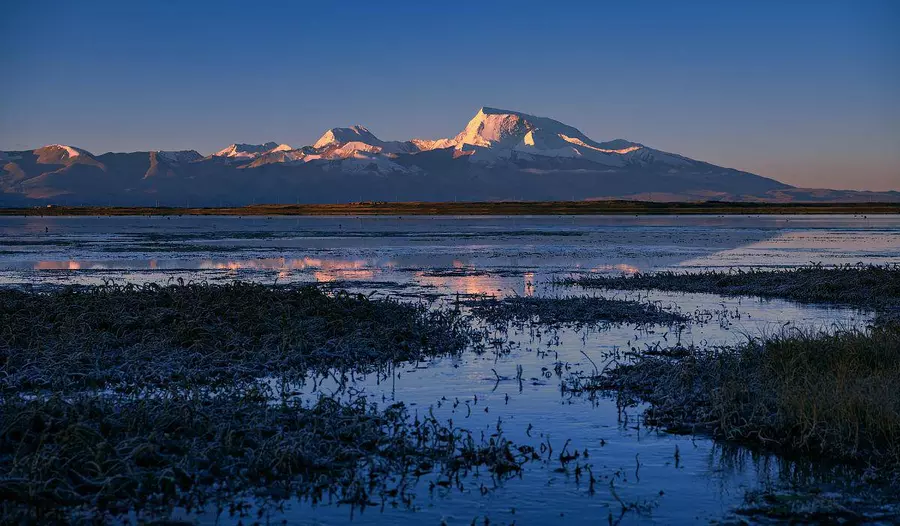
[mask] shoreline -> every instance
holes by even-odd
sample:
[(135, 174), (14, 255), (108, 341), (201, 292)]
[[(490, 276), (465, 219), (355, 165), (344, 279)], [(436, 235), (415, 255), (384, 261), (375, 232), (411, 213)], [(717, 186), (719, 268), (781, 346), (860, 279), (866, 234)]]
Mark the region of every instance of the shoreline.
[(900, 203), (750, 203), (728, 202), (682, 202), (664, 203), (633, 201), (559, 201), (537, 202), (362, 202), (358, 203), (279, 205), (273, 204), (236, 207), (132, 207), (64, 206), (49, 205), (38, 207), (0, 208), (0, 216), (126, 216), (149, 215), (306, 216), (499, 216), (522, 215), (819, 215), (830, 214), (881, 215), (900, 214)]

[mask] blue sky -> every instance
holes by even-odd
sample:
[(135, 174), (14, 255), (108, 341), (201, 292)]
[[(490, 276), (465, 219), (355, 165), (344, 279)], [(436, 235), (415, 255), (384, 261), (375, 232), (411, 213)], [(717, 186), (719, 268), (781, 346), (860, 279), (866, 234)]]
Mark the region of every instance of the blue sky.
[(688, 2), (438, 2), (103, 2), (4, 1), (0, 27), (0, 149), (27, 149), (54, 142), (76, 145), (94, 152), (194, 148), (206, 154), (235, 142), (283, 141), (296, 146), (310, 144), (329, 127), (363, 123), (382, 139), (435, 138), (456, 134), (481, 106), (501, 107), (551, 117), (577, 127), (596, 140), (627, 138), (660, 149), (777, 178), (794, 185), (839, 188), (900, 189), (900, 35), (900, 1)]

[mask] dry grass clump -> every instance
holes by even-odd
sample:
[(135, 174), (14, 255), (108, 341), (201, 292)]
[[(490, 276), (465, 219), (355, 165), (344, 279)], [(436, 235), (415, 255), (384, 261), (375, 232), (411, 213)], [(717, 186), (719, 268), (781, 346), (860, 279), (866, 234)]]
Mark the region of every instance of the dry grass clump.
[(226, 382), (272, 374), (302, 373), (310, 369), (353, 367), (358, 369), (385, 363), (463, 351), (471, 331), (460, 314), (390, 299), (375, 299), (343, 292), (328, 294), (313, 287), (277, 287), (245, 283), (85, 287), (39, 293), (0, 289), (0, 390), (93, 388), (120, 384), (193, 385)]
[(760, 341), (754, 340), (740, 346), (707, 350), (679, 349), (675, 352), (637, 356), (632, 363), (618, 365), (597, 376), (576, 380), (568, 386), (573, 390), (617, 390), (626, 404), (631, 397), (650, 403), (646, 415), (648, 422), (676, 429), (710, 431), (721, 438), (750, 441), (776, 448), (869, 463), (874, 466), (900, 471), (900, 325), (889, 325), (864, 331), (854, 330), (825, 334), (794, 332)]
[(624, 290), (640, 290), (651, 289), (698, 293), (712, 293), (724, 295), (743, 295), (787, 299), (801, 302), (818, 303), (840, 303), (872, 308), (881, 307), (900, 307), (900, 265), (864, 265), (827, 267), (820, 265), (812, 265), (789, 270), (754, 270), (708, 271), (688, 273), (660, 272), (627, 276), (583, 276), (562, 280), (563, 284), (585, 287)]
[(487, 439), (475, 439), (469, 431), (445, 426), (430, 416), (412, 421), (401, 403), (380, 410), (363, 399), (343, 404), (326, 397), (311, 405), (287, 399), (276, 402), (264, 390), (242, 389), (210, 395), (194, 391), (169, 392), (137, 397), (82, 395), (48, 397), (28, 400), (6, 395), (0, 404), (0, 515), (14, 522), (68, 522), (84, 515), (97, 524), (131, 511), (148, 518), (167, 516), (176, 505), (192, 510), (213, 501), (226, 502), (249, 491), (276, 501), (290, 498), (329, 499), (357, 506), (409, 501), (408, 492), (421, 475), (447, 481), (480, 466), (501, 479), (519, 472), (523, 463), (535, 457), (531, 448), (515, 448), (499, 434)]
[(474, 315), (494, 325), (504, 325), (508, 323), (534, 323), (553, 326), (565, 325), (588, 326), (604, 323), (670, 324), (687, 320), (683, 315), (665, 310), (656, 304), (627, 300), (610, 299), (601, 297), (586, 297), (578, 296), (558, 298), (542, 297), (523, 297), (517, 296), (503, 299), (485, 298), (466, 302)]

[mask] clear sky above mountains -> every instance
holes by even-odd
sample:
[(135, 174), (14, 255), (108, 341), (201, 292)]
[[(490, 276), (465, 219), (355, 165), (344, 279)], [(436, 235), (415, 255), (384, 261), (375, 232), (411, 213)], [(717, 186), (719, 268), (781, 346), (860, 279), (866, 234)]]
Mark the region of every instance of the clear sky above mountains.
[(95, 152), (193, 148), (207, 154), (236, 142), (284, 142), (296, 146), (313, 143), (328, 127), (364, 124), (383, 140), (455, 136), (482, 105), (504, 108), (555, 118), (599, 141), (624, 138), (691, 157), (776, 178), (800, 186), (886, 190), (900, 187), (900, 2), (861, 0), (853, 2), (531, 2), (320, 2), (21, 2), (4, 3), (0, 24), (0, 150), (28, 149), (51, 143), (72, 144)]

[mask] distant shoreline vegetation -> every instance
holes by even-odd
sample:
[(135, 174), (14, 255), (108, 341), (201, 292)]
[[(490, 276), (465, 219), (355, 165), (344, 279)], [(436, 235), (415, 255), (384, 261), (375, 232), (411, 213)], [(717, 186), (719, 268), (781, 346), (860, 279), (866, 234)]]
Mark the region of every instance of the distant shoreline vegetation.
[(770, 215), (793, 214), (900, 214), (900, 203), (786, 203), (708, 202), (654, 202), (615, 200), (599, 201), (507, 201), (485, 202), (386, 202), (370, 201), (334, 204), (258, 205), (235, 207), (128, 207), (62, 206), (53, 205), (13, 208), (0, 208), (0, 216), (72, 216), (193, 215), (283, 216), (434, 215), (695, 215)]

